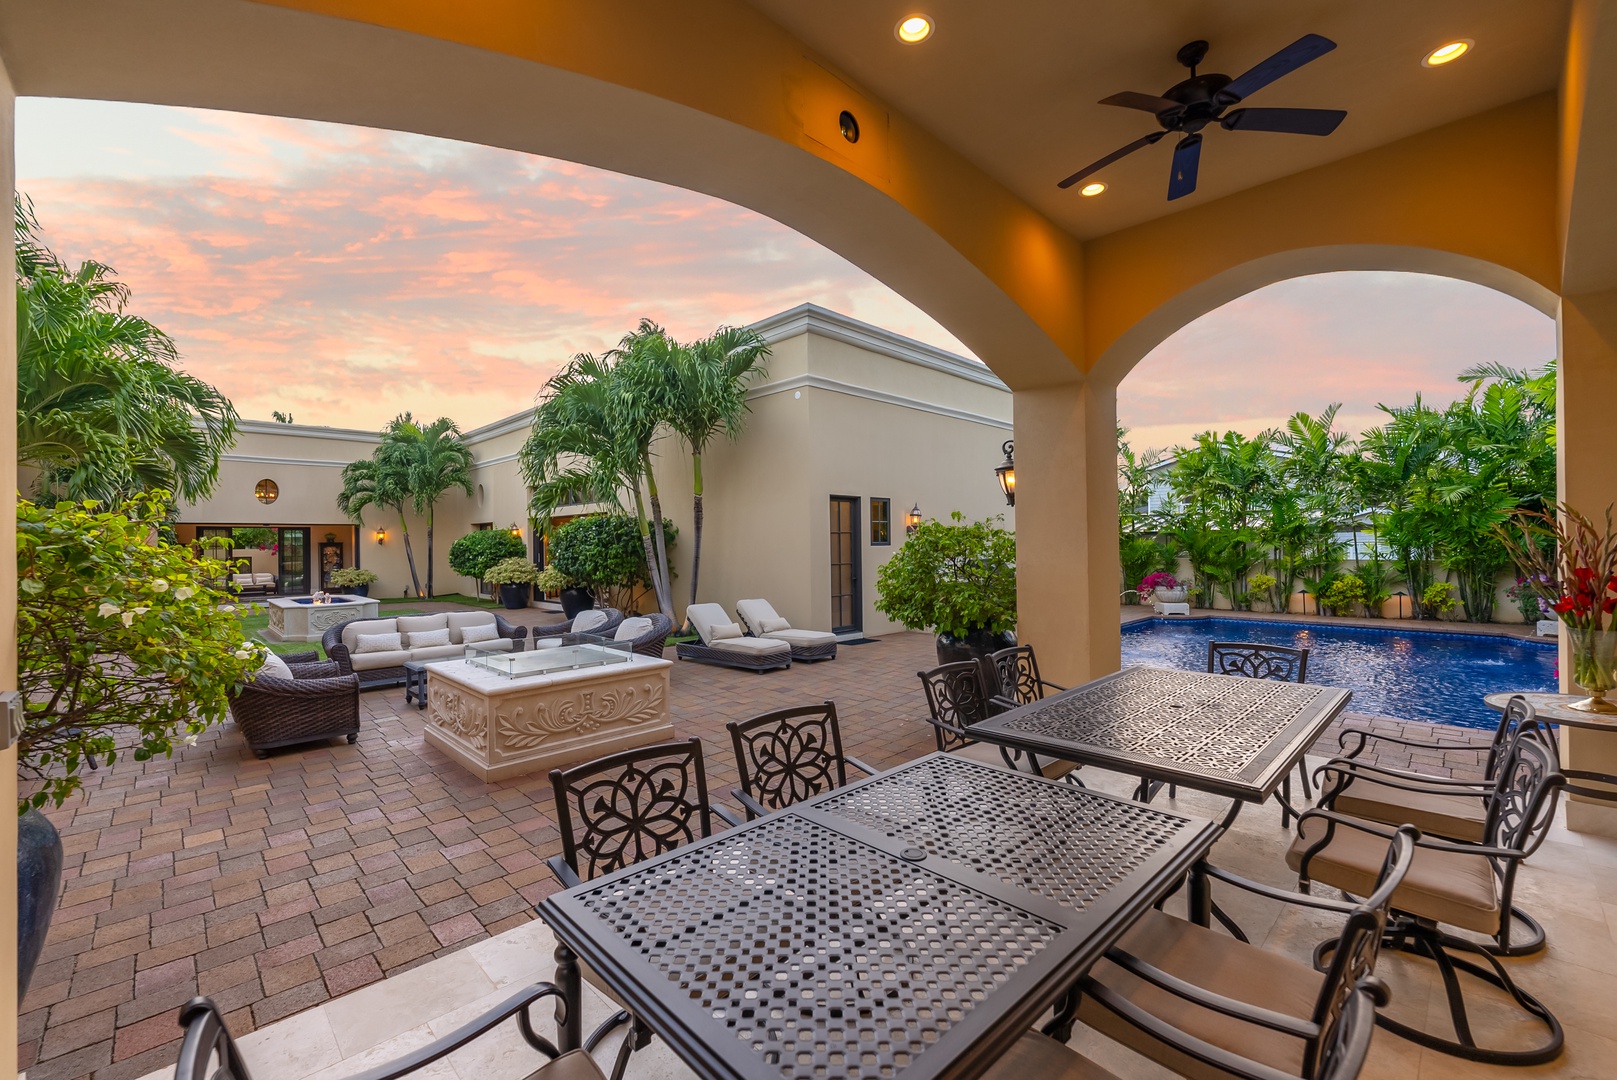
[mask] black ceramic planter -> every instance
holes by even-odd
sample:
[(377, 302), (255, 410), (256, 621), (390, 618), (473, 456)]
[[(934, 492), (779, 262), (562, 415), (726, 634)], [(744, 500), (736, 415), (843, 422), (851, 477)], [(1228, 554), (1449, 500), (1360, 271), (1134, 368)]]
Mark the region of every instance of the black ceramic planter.
[(982, 669), (984, 676), (984, 685), (991, 695), (999, 692), (998, 678), (990, 658), (992, 653), (1015, 646), (1018, 640), (1011, 631), (996, 633), (985, 630), (977, 630), (958, 638), (946, 633), (939, 633), (936, 638), (936, 651), (940, 664), (976, 659)]
[(529, 603), (531, 585), (524, 583), (508, 583), (500, 585), (500, 592), (502, 603), (506, 609), (511, 610), (526, 608)]
[(368, 597), (370, 584), (364, 584), (351, 587), (346, 591), (348, 595), (352, 595), (364, 597)]
[(569, 588), (561, 591), (560, 598), (564, 615), (570, 620), (582, 611), (590, 609), (594, 606), (594, 598), (592, 592), (585, 588)]
[(41, 954), (58, 899), (63, 865), (63, 846), (58, 831), (38, 809), (31, 809), (18, 819), (18, 1002), (25, 997), (32, 974)]

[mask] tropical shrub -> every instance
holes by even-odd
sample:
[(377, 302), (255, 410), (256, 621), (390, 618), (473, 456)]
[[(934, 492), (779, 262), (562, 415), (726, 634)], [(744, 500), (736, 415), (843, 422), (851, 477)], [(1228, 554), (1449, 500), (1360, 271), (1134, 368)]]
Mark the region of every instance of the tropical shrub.
[(1318, 594), (1318, 603), (1324, 608), (1337, 615), (1352, 615), (1355, 607), (1366, 603), (1368, 595), (1363, 580), (1356, 575), (1344, 574), (1336, 577), (1322, 593)]
[(541, 571), (525, 556), (506, 558), (488, 568), (482, 580), (492, 585), (521, 584), (533, 585), (540, 583)]
[(1434, 582), (1427, 586), (1421, 594), (1420, 602), (1422, 609), (1435, 616), (1440, 617), (1447, 614), (1459, 605), (1454, 593), (1454, 586), (1447, 582)]
[(1252, 597), (1264, 599), (1269, 605), (1272, 611), (1281, 610), (1275, 591), (1278, 579), (1266, 573), (1260, 573), (1250, 576), (1249, 583)]
[[(1177, 563), (1177, 554), (1173, 547), (1152, 537), (1123, 536), (1120, 542), (1120, 551), (1124, 583), (1138, 582), (1159, 572), (1171, 571)], [(1142, 583), (1137, 590), (1137, 599), (1142, 599), (1147, 589)]]
[(331, 574), (329, 580), (330, 584), (336, 587), (345, 589), (366, 586), (373, 584), (378, 580), (378, 575), (373, 571), (366, 569), (354, 567), (349, 567), (337, 570)]
[(527, 547), (522, 538), (504, 529), (485, 529), (472, 532), (456, 540), (449, 550), (448, 562), (451, 569), (461, 575), (479, 580), (486, 580), (486, 574), (491, 567), (503, 560), (527, 555)]
[(951, 515), (953, 525), (934, 520), (923, 522), (878, 572), (876, 608), (908, 628), (929, 630), (961, 637), (979, 629), (999, 633), (1014, 628), (1016, 620), (1015, 535), (998, 524), (1002, 517), (965, 524), (958, 510)]
[(577, 584), (574, 580), (551, 565), (542, 570), (533, 584), (543, 593), (558, 593), (566, 589), (574, 588)]
[[(556, 529), (550, 539), (550, 562), (556, 570), (577, 582), (578, 586), (590, 589), (601, 606), (609, 606), (614, 590), (628, 593), (652, 587), (652, 576), (647, 567), (643, 535), (635, 518), (618, 514), (579, 517)], [(663, 528), (667, 546), (672, 548), (677, 540), (678, 532), (672, 521), (664, 520)]]
[(60, 803), (81, 786), (79, 772), (91, 756), (105, 763), (128, 751), (138, 761), (171, 754), (177, 744), (193, 744), (199, 734), (225, 718), (230, 692), (263, 663), (264, 646), (244, 642), (232, 596), (208, 584), (225, 576), (223, 564), (195, 557), (188, 547), (155, 540), (167, 516), (168, 492), (154, 491), (106, 511), (93, 502), (61, 503), (50, 509), (25, 501), (18, 504), (18, 679), (24, 702), (23, 728), (17, 740), (19, 774), (34, 787), (19, 809)]
[(232, 530), (231, 542), (234, 550), (249, 549), (268, 550), (278, 545), (278, 534), (276, 530), (266, 527), (239, 527)]

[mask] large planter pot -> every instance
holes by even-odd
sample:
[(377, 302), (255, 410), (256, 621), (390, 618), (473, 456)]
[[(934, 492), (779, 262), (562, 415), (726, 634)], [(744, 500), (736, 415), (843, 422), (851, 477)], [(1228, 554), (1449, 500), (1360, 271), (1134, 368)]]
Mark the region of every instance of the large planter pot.
[(569, 619), (576, 617), (580, 612), (591, 609), (594, 605), (594, 597), (592, 592), (585, 588), (569, 588), (561, 591), (560, 598), (564, 615)]
[(1015, 634), (1010, 631), (996, 633), (985, 630), (975, 630), (959, 638), (947, 633), (938, 633), (935, 643), (939, 664), (973, 660), (978, 662), (983, 672), (985, 686), (991, 695), (999, 693), (1000, 688), (997, 675), (990, 657), (992, 653), (1018, 645)]
[(59, 834), (48, 818), (36, 809), (31, 809), (18, 819), (18, 1002), (23, 999), (42, 951), (57, 902), (62, 877), (63, 847)]
[(509, 610), (523, 609), (528, 606), (531, 594), (531, 586), (526, 583), (507, 583), (500, 585), (500, 596), (504, 607)]
[(1186, 588), (1181, 587), (1172, 589), (1159, 588), (1153, 591), (1153, 600), (1163, 603), (1186, 603), (1188, 592)]
[(351, 587), (344, 591), (349, 595), (353, 595), (363, 597), (368, 597), (370, 585), (368, 583)]

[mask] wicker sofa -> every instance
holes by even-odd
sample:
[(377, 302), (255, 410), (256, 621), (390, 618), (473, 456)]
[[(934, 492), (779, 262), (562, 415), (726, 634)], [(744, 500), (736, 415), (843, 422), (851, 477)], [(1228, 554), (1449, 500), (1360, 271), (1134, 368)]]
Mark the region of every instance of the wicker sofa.
[[(527, 626), (514, 626), (493, 612), (480, 610), (443, 612), (433, 614), (347, 622), (326, 631), (321, 640), (327, 657), (340, 665), (343, 674), (357, 674), (362, 689), (402, 685), (405, 679), (404, 663), (458, 658), (464, 655), (468, 647), (485, 651), (522, 651), (528, 632)], [(448, 644), (410, 647), (408, 636), (403, 639), (404, 648), (379, 652), (361, 652), (356, 648), (361, 635), (433, 633), (440, 630), (448, 630)], [(498, 634), (492, 639), (467, 644), (460, 634), (467, 626), (494, 626)]]
[(759, 672), (790, 667), (792, 662), (792, 649), (786, 641), (744, 636), (740, 627), (731, 623), (720, 604), (691, 604), (686, 610), (686, 617), (699, 636), (700, 643), (676, 645), (676, 656), (680, 659)]
[(229, 713), (257, 758), (266, 758), (270, 748), (342, 737), (352, 744), (358, 740), (360, 679), (352, 674), (343, 674), (335, 661), (319, 661), (317, 652), (283, 656), (292, 672), (291, 680), (261, 674), (233, 691), (229, 700)]

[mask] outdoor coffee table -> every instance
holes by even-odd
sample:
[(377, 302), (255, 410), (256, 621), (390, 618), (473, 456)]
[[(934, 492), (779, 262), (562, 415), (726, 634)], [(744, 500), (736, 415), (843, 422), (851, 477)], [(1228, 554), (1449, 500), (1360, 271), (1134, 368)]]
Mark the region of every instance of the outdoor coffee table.
[(580, 1045), (579, 957), (699, 1075), (710, 1080), (816, 1077), (970, 1078), (980, 1076), (1039, 1019), (1140, 915), (1181, 881), (1219, 835), (1216, 824), (1075, 787), (944, 755), (932, 755), (544, 899), (538, 911), (559, 939), (557, 979), (571, 1003), (562, 1019), (564, 1047)]
[(1146, 802), (1163, 783), (1181, 786), (1234, 799), (1224, 825), (1231, 824), (1244, 803), (1260, 803), (1272, 796), (1333, 719), (1345, 709), (1352, 692), (1338, 688), (1138, 665), (980, 721), (970, 728), (973, 738), (1140, 777), (1139, 798)]
[(418, 710), (425, 710), (427, 706), (426, 681), (426, 662), (406, 661), (402, 666), (405, 672), (404, 693), (406, 706), (413, 701), (417, 704)]

